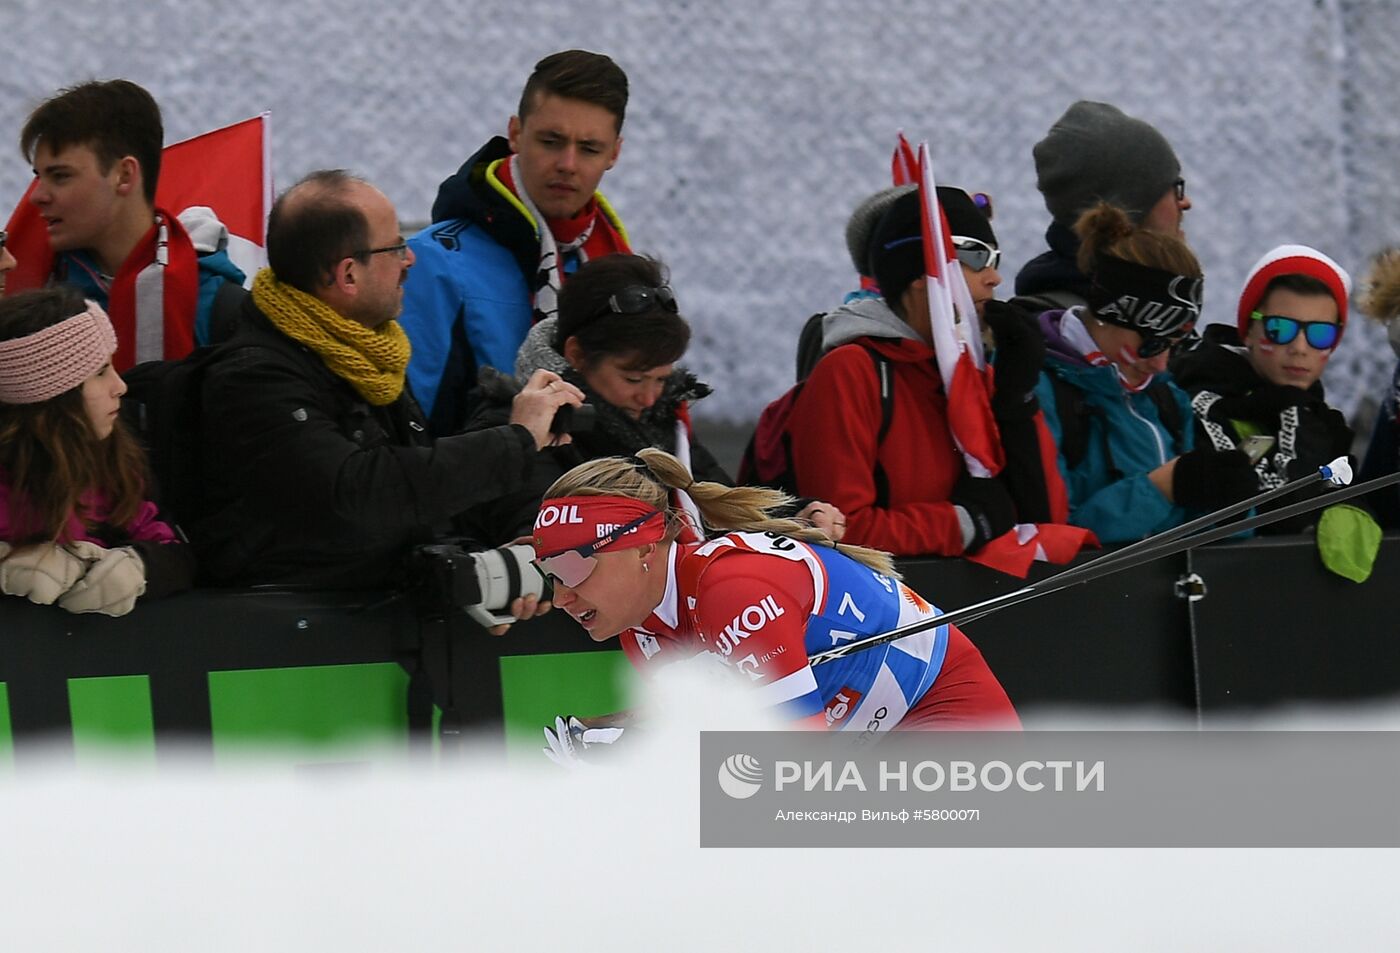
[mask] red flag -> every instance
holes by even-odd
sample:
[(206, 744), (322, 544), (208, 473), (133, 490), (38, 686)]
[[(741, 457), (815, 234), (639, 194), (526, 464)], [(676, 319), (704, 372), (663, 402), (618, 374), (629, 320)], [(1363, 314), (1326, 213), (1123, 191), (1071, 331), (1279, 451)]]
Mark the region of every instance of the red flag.
[[(155, 205), (176, 215), (192, 206), (209, 206), (230, 231), (228, 256), (250, 277), (266, 263), (265, 225), (272, 198), (270, 143), (267, 128), (269, 113), (167, 146), (163, 152)], [(19, 262), (7, 281), (7, 293), (44, 286), (53, 270), (53, 257), (45, 226), (35, 206), (28, 199), (35, 186), (31, 183), (16, 207), (7, 225), (9, 247)]]
[(260, 115), (168, 146), (164, 151), (155, 204), (177, 214), (191, 206), (209, 206), (229, 231), (229, 256), (250, 279), (266, 262), (265, 237), (267, 216), (273, 199), (268, 112)]
[(1087, 529), (1060, 523), (1038, 524), (1021, 524), (999, 537), (990, 541), (975, 553), (965, 557), (971, 561), (1023, 579), (1028, 573), (1031, 565), (1037, 560), (1060, 564), (1069, 562), (1083, 548), (1097, 548), (1100, 544), (1094, 533)]
[(917, 183), (918, 179), (918, 163), (913, 151), (901, 130), (898, 135), (897, 144), (892, 160), (892, 181), (895, 186)]

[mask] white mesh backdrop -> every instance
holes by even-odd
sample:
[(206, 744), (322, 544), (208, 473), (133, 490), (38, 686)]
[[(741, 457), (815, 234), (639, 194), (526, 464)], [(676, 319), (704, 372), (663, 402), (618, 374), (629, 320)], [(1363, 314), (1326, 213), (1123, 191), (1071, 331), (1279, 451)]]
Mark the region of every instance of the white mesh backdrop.
[[(890, 0), (877, 6), (841, 0), (621, 2), (423, 0), (398, 7), (374, 0), (209, 6), (160, 0), (121, 6), (95, 0), (0, 0), (5, 69), (0, 72), (0, 130), (12, 145), (0, 166), (0, 204), (8, 208), (30, 175), (13, 146), (27, 110), (57, 88), (90, 77), (125, 76), (149, 87), (163, 105), (169, 142), (271, 109), (277, 182), (283, 185), (319, 166), (349, 166), (381, 184), (409, 223), (425, 221), (438, 183), (506, 122), (533, 62), (555, 49), (580, 46), (610, 53), (628, 72), (633, 86), (622, 159), (604, 182), (640, 249), (665, 258), (696, 338), (687, 362), (717, 387), (699, 411), (710, 418), (746, 420), (790, 382), (796, 332), (807, 315), (837, 303), (854, 278), (842, 238), (845, 219), (859, 197), (886, 184), (894, 131), (931, 140), (939, 180), (994, 193), (1009, 285), (1019, 265), (1042, 249), (1047, 215), (1035, 186), (1030, 147), (1075, 98), (1103, 99), (1158, 125), (1178, 151), (1195, 207), (1186, 217), (1187, 234), (1207, 268), (1207, 317), (1228, 319), (1244, 272), (1260, 253), (1284, 240), (1316, 245), (1357, 274), (1377, 248), (1396, 239), (1400, 197), (1392, 155), (1400, 141), (1400, 115), (1389, 98), (1400, 76), (1400, 5), (1373, 0), (1193, 0), (1151, 5), (1113, 0), (992, 4), (967, 0)], [(1327, 376), (1333, 399), (1351, 412), (1380, 387), (1392, 359), (1381, 334), (1357, 321)]]

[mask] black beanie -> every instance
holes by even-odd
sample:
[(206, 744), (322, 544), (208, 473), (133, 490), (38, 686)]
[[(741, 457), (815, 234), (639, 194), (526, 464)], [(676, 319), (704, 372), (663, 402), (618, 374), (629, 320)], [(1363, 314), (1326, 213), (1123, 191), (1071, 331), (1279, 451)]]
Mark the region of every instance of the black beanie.
[[(925, 275), (921, 227), (920, 196), (916, 190), (900, 196), (890, 207), (872, 234), (869, 252), (871, 273), (887, 303), (896, 306), (911, 283)], [(965, 191), (954, 187), (938, 186), (936, 191), (952, 236), (974, 238), (996, 247), (997, 241), (989, 219)]]

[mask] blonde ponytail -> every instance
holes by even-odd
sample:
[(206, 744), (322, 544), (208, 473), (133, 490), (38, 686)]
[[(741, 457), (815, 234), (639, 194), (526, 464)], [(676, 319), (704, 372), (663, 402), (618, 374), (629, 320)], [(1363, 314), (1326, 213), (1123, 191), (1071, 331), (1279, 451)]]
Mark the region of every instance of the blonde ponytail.
[(816, 545), (831, 547), (882, 575), (901, 578), (889, 553), (864, 547), (836, 544), (822, 531), (803, 521), (770, 515), (776, 510), (793, 505), (794, 499), (783, 492), (763, 487), (730, 487), (714, 482), (696, 482), (681, 461), (665, 451), (647, 448), (636, 454), (646, 467), (646, 473), (624, 458), (609, 457), (590, 460), (565, 473), (545, 492), (544, 499), (592, 495), (617, 495), (639, 500), (666, 512), (673, 525), (672, 538), (678, 533), (685, 517), (670, 506), (668, 488), (687, 492), (701, 513), (703, 533), (736, 531), (776, 533)]

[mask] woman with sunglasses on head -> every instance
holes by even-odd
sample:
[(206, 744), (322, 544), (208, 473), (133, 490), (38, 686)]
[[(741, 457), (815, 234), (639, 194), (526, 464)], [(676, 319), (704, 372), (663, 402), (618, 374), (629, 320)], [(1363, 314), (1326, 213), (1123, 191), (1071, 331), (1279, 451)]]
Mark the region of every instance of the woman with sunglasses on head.
[(24, 292), (0, 301), (0, 591), (41, 604), (56, 604), (70, 611), (122, 615), (132, 610), (139, 597), (150, 598), (190, 587), (194, 563), (189, 550), (157, 515), (156, 506), (146, 499), (147, 471), (144, 453), (117, 415), (126, 386), (110, 363), (118, 342), (105, 311), (69, 287)]
[(1042, 313), (1038, 319), (1047, 343), (1046, 365), (1036, 392), (1060, 451), (1059, 461), (1070, 494), (1070, 522), (1093, 530), (1103, 543), (1134, 541), (1182, 524), (1194, 513), (1226, 506), (1254, 493), (1255, 480), (1249, 459), (1240, 450), (1194, 449), (1189, 399), (1165, 372), (1171, 349), (1191, 333), (1200, 315), (1203, 278), (1198, 259), (1182, 239), (1135, 225), (1122, 210), (1101, 202), (1078, 219), (1079, 265), (1090, 280), (1087, 305)]
[[(619, 253), (582, 264), (560, 291), (558, 317), (544, 319), (530, 332), (516, 359), (517, 380), (526, 380), (539, 369), (552, 371), (579, 388), (595, 414), (591, 427), (575, 429), (570, 445), (548, 449), (538, 462), (529, 487), (507, 499), (479, 509), (468, 516), (473, 531), (484, 541), (505, 542), (528, 534), (542, 493), (557, 477), (578, 464), (597, 457), (633, 454), (652, 446), (676, 455), (697, 479), (725, 484), (733, 482), (708, 450), (693, 436), (689, 405), (711, 393), (710, 387), (676, 364), (687, 348), (691, 334), (659, 261), (641, 256)], [(493, 427), (507, 410), (517, 382), (489, 369), (481, 370), (482, 405), (467, 429)], [(809, 501), (801, 514), (839, 535), (844, 518), (832, 507)]]
[[(607, 458), (591, 461), (568, 472), (546, 492), (535, 526), (534, 545), (540, 566), (554, 581), (555, 602), (599, 642), (618, 636), (666, 643), (674, 657), (707, 653), (752, 680), (765, 699), (803, 727), (870, 733), (915, 729), (1019, 728), (1016, 712), (975, 646), (954, 626), (943, 626), (812, 668), (808, 654), (931, 617), (938, 611), (900, 582), (889, 553), (834, 543), (817, 528), (773, 515), (791, 500), (772, 489), (694, 482), (674, 456), (646, 449), (633, 459)], [(562, 719), (549, 743), (558, 761), (574, 755), (578, 739), (588, 743), (587, 724)], [(684, 542), (690, 511), (673, 503), (678, 492), (691, 498), (712, 538), (705, 542)]]
[[(1354, 436), (1343, 415), (1325, 402), (1321, 377), (1342, 336), (1347, 318), (1351, 280), (1346, 271), (1326, 255), (1305, 245), (1281, 245), (1264, 254), (1251, 268), (1238, 302), (1236, 326), (1211, 325), (1199, 347), (1178, 354), (1171, 363), (1175, 379), (1192, 397), (1198, 444), (1222, 450), (1253, 449), (1254, 492), (1263, 492), (1313, 472), (1349, 452)], [(1334, 508), (1274, 524), (1263, 532), (1293, 533), (1315, 523), (1327, 525), (1346, 519), (1371, 519), (1350, 506), (1344, 511)]]

